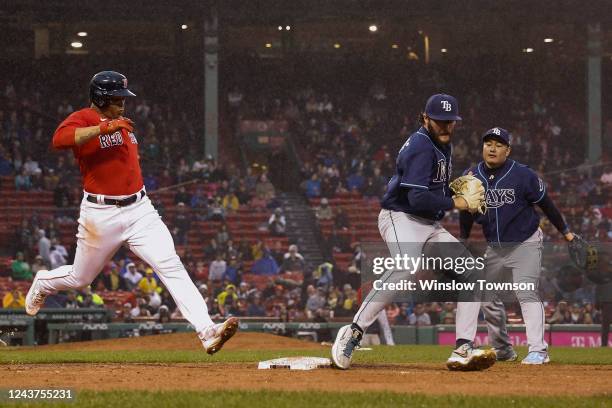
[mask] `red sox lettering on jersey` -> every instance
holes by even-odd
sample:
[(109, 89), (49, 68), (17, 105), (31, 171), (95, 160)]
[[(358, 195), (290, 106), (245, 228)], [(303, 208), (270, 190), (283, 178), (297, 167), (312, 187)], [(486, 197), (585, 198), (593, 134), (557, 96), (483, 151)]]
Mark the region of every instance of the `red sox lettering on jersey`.
[(105, 119), (92, 108), (86, 108), (73, 113), (62, 122), (56, 131), (53, 138), (53, 147), (58, 148), (71, 148), (82, 172), (84, 189), (90, 193), (112, 195), (130, 195), (139, 191), (143, 185), (140, 165), (138, 159), (138, 144), (134, 133), (123, 129), (109, 135), (100, 135), (91, 139), (81, 146), (75, 145), (75, 129), (84, 127), (100, 125)]

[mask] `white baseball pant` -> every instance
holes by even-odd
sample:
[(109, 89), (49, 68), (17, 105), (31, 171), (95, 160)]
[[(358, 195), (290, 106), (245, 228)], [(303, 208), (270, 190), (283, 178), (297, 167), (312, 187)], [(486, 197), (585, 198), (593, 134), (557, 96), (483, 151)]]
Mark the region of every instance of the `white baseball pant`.
[[(529, 346), (529, 351), (546, 351), (548, 347), (545, 337), (545, 310), (537, 292), (541, 269), (541, 265), (543, 233), (539, 228), (532, 236), (522, 243), (510, 248), (495, 249), (488, 246), (486, 253), (486, 280), (490, 282), (500, 282), (502, 271), (506, 268), (511, 269), (513, 282), (520, 283), (534, 283), (537, 291), (517, 291), (516, 296), (519, 301), (526, 328), (527, 341)], [(506, 315), (502, 302), (484, 302), (482, 306), (487, 322), (491, 346), (498, 347), (510, 344), (509, 338), (506, 328)], [(467, 313), (457, 318), (456, 337), (472, 341), (475, 337), (477, 328), (477, 317), (480, 303), (464, 303), (463, 307), (471, 310)], [(458, 306), (462, 305), (461, 301)]]
[[(399, 255), (417, 258), (421, 257), (425, 243), (440, 243), (447, 242), (458, 243), (459, 241), (438, 222), (411, 215), (406, 213), (382, 209), (379, 214), (378, 221), (378, 226), (382, 237), (386, 243), (392, 257)], [(372, 289), (365, 298), (352, 321), (365, 331), (371, 326), (385, 306), (393, 301), (394, 293), (388, 290), (382, 291)], [(388, 270), (380, 279), (383, 283), (390, 282), (397, 282), (410, 279), (412, 275), (410, 270)], [(458, 307), (457, 314), (466, 313)], [(468, 312), (474, 313), (470, 308)]]
[[(88, 202), (85, 195), (81, 203), (77, 239), (77, 248), (73, 265), (66, 265), (50, 271), (43, 271), (38, 273), (39, 284), (43, 292), (50, 294), (63, 290), (84, 288), (92, 282), (106, 264), (123, 244), (127, 244), (129, 249), (152, 267), (172, 296), (182, 314), (192, 325), (198, 333), (214, 324), (208, 314), (206, 303), (188, 275), (176, 252), (171, 234), (146, 195), (132, 204), (124, 207)], [(127, 196), (108, 196), (105, 198), (122, 199)]]

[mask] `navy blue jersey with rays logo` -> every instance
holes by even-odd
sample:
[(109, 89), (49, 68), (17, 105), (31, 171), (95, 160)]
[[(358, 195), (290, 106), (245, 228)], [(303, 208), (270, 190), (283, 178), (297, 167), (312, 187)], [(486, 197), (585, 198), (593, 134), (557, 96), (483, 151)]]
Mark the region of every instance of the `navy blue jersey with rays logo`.
[(540, 217), (536, 211), (534, 205), (542, 202), (547, 197), (545, 184), (535, 172), (526, 165), (509, 159), (500, 167), (496, 169), (489, 169), (482, 161), (475, 167), (466, 170), (464, 174), (471, 172), (474, 176), (481, 180), (486, 190), (486, 200), (487, 210), (486, 214), (477, 216), (474, 221), (482, 225), (484, 234), (488, 242), (499, 244), (506, 242), (522, 242), (529, 238), (539, 227)]
[(452, 149), (451, 145), (436, 145), (426, 129), (422, 126), (418, 131), (412, 134), (400, 150), (396, 162), (396, 173), (389, 182), (385, 193), (381, 201), (381, 207), (385, 209), (407, 213), (433, 220), (438, 220), (442, 218), (446, 210), (452, 209), (454, 205), (448, 185), (448, 179), (452, 169), (451, 158)]

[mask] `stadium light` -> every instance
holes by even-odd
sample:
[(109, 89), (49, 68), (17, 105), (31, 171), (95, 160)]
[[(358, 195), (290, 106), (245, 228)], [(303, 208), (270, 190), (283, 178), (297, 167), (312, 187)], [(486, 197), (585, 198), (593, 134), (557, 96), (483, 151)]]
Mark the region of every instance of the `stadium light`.
[(527, 53), (531, 53), (534, 52), (534, 49), (530, 47), (526, 48), (525, 49), (524, 47), (523, 52)]
[(76, 34), (80, 37), (85, 37), (89, 34), (87, 32), (81, 31)]
[(552, 38), (545, 38), (544, 41), (546, 43), (550, 43), (554, 42), (554, 39)]
[(288, 25), (284, 28), (288, 31), (292, 30), (291, 29), (291, 26), (289, 25)]
[(442, 48), (441, 51), (443, 53), (447, 53), (447, 49), (446, 48)]
[(377, 25), (372, 24), (372, 25), (369, 26), (369, 31), (372, 32), (376, 32), (378, 29)]
[(72, 48), (82, 48), (83, 44), (81, 42), (75, 41), (70, 44)]
[(333, 46), (334, 48), (338, 49), (342, 46), (338, 43), (335, 43)]
[(394, 49), (395, 49), (399, 48), (398, 44), (392, 44), (391, 48), (392, 47)]
[(265, 46), (267, 48), (271, 48), (272, 46), (272, 44), (270, 43), (266, 43)]
[(283, 27), (279, 25), (278, 28), (279, 31), (282, 31), (283, 29)]
[(181, 24), (181, 29), (184, 30), (186, 30), (188, 27), (188, 25), (184, 24), (182, 26)]

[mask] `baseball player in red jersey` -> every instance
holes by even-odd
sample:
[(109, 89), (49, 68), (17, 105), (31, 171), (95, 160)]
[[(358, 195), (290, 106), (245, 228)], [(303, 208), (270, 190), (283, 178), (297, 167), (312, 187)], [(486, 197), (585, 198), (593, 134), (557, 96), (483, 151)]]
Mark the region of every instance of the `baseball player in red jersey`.
[(233, 317), (220, 324), (214, 324), (209, 316), (206, 304), (198, 290), (192, 282), (175, 250), (174, 243), (168, 229), (146, 195), (138, 157), (138, 142), (133, 131), (133, 122), (123, 116), (126, 97), (136, 96), (128, 89), (126, 76), (113, 71), (103, 71), (93, 76), (90, 85), (91, 106), (73, 113), (60, 124), (53, 136), (53, 146), (58, 149), (71, 149), (79, 165), (83, 180), (84, 194), (81, 204), (77, 238), (77, 248), (73, 265), (66, 265), (50, 271), (42, 270), (37, 273), (26, 298), (26, 312), (34, 316), (43, 304), (47, 295), (63, 290), (83, 288), (90, 284), (120, 247), (125, 244), (138, 256), (152, 266), (174, 299), (183, 316), (190, 322), (197, 332), (207, 353), (212, 354), (220, 350), (224, 343), (236, 333), (239, 321)]

